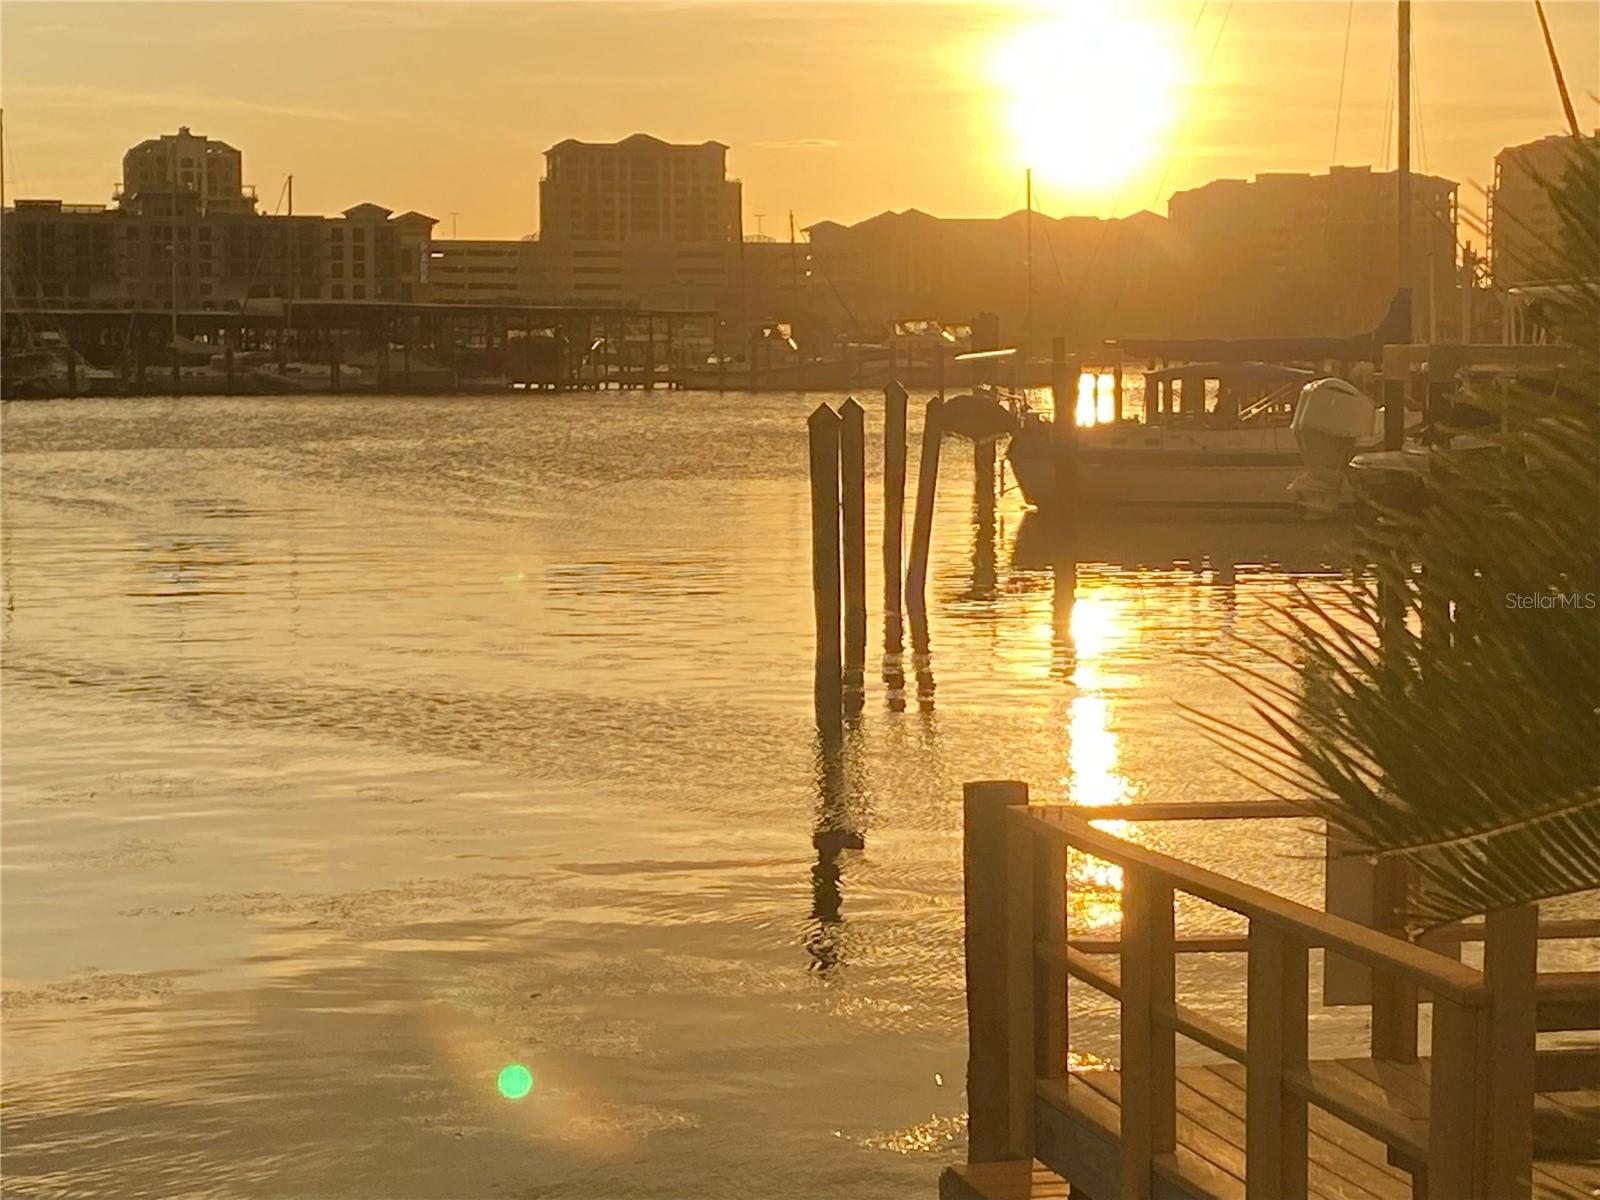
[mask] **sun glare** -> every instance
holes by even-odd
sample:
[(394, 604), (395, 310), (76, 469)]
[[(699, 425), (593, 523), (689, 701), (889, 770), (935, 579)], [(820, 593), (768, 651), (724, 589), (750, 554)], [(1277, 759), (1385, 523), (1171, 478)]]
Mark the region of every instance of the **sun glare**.
[(1077, 195), (1104, 193), (1121, 184), (1162, 151), (1174, 117), (1179, 61), (1165, 27), (1132, 13), (1119, 4), (1076, 2), (1056, 5), (1003, 39), (992, 58), (995, 79), (1008, 103), (1013, 151), (1021, 166), (1032, 168), (1041, 179)]

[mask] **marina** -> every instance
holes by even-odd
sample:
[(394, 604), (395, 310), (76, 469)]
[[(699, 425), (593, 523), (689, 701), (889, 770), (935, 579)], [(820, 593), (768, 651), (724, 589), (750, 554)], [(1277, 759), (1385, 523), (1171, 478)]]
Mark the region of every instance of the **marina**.
[[(449, 4), (168, 6), (7, 3), (0, 139), (0, 1142), (0, 1191), (23, 1200), (692, 1200), (749, 1195), (780, 1200), (1600, 1200), (1600, 127), (1600, 8), (1567, 4), (846, 4)], [(182, 91), (122, 78), (149, 46), (184, 66)]]

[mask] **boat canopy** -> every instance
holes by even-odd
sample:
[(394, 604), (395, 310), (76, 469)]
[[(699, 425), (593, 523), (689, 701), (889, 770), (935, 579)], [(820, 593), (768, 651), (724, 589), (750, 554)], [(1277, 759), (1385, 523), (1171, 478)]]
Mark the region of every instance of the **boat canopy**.
[(1226, 386), (1249, 388), (1281, 384), (1303, 379), (1308, 380), (1316, 377), (1317, 373), (1311, 370), (1258, 361), (1240, 362), (1194, 362), (1144, 373), (1147, 383), (1162, 382), (1192, 378), (1216, 379)]

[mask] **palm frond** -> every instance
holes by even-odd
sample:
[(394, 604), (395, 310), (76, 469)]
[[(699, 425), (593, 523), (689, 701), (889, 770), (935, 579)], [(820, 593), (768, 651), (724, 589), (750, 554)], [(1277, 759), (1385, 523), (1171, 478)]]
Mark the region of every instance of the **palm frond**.
[[(1187, 712), (1252, 777), (1349, 833), (1368, 853), (1405, 858), (1422, 883), (1409, 918), (1421, 927), (1546, 898), (1600, 888), (1600, 361), (1600, 149), (1575, 144), (1572, 168), (1551, 194), (1564, 226), (1558, 259), (1572, 276), (1540, 318), (1579, 358), (1555, 378), (1504, 379), (1469, 394), (1468, 402), (1491, 417), (1487, 449), (1435, 449), (1418, 504), (1385, 508), (1353, 549), (1371, 569), (1326, 591), (1301, 588), (1269, 620), (1287, 651), (1248, 643), (1257, 666), (1223, 662), (1219, 668), (1248, 694), (1257, 728)], [(1286, 687), (1272, 667), (1290, 667), (1299, 685)]]

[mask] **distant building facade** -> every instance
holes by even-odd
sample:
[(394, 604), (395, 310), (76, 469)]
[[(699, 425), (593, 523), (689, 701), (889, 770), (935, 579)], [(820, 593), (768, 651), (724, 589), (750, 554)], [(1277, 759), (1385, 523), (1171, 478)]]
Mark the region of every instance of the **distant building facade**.
[[(240, 155), (226, 144), (180, 132), (145, 142), (129, 151), (115, 206), (65, 204), (58, 200), (20, 200), (6, 213), (3, 267), (6, 301), (51, 308), (130, 308), (237, 309), (252, 301), (321, 300), (398, 301), (421, 299), (434, 219), (414, 211), (398, 215), (378, 204), (359, 204), (336, 216), (262, 216), (239, 179)], [(185, 168), (185, 157), (197, 162), (209, 154), (209, 166)]]
[(586, 143), (568, 139), (546, 150), (546, 173), (540, 184), (540, 250), (555, 298), (576, 303), (632, 305), (661, 309), (737, 310), (742, 286), (740, 270), (742, 187), (726, 176), (726, 146), (720, 143), (672, 144), (642, 133), (614, 143)]
[[(1224, 179), (1172, 195), (1169, 205), (1173, 331), (1189, 336), (1233, 337), (1359, 334), (1373, 328), (1384, 315), (1398, 285), (1398, 180), (1394, 173), (1375, 173), (1368, 167), (1334, 167), (1328, 174), (1262, 173), (1253, 180)], [(1413, 174), (1412, 253), (1413, 329), (1420, 338), (1428, 328), (1430, 279), (1444, 316), (1455, 309), (1442, 301), (1455, 288), (1456, 182), (1430, 175)]]
[(913, 209), (883, 213), (850, 226), (828, 221), (809, 226), (814, 306), (848, 323), (868, 325), (919, 317), (954, 324), (969, 322), (982, 311), (999, 316), (1002, 340), (1008, 344), (1031, 341), (1030, 352), (1043, 353), (1043, 339), (1059, 333), (1081, 343), (1120, 332), (1158, 328), (1166, 254), (1162, 246), (1163, 219), (1147, 212), (1112, 221), (1083, 217), (1055, 218), (1022, 210), (1001, 218), (947, 219)]
[[(1501, 287), (1548, 279), (1560, 274), (1554, 264), (1559, 249), (1560, 223), (1547, 188), (1563, 179), (1574, 147), (1574, 138), (1561, 133), (1501, 150), (1495, 157), (1493, 186), (1490, 195), (1489, 224), (1491, 269), (1495, 283)], [(1600, 140), (1599, 132), (1584, 139), (1592, 145)]]
[(545, 248), (538, 239), (527, 238), (519, 240), (465, 239), (437, 239), (430, 243), (427, 273), (426, 299), (438, 303), (548, 303), (554, 290), (541, 252)]
[(793, 320), (814, 306), (813, 292), (815, 284), (812, 260), (812, 247), (808, 241), (781, 242), (769, 236), (750, 235), (743, 243), (740, 270), (745, 300), (745, 311), (752, 323), (765, 324)]

